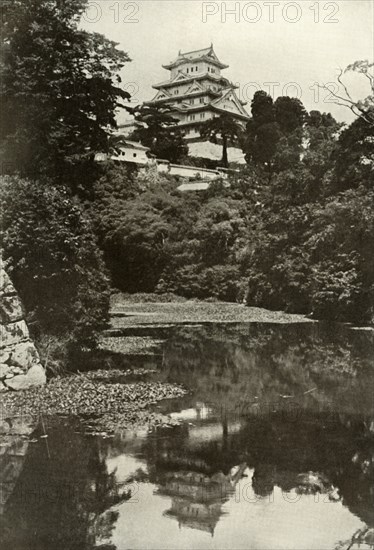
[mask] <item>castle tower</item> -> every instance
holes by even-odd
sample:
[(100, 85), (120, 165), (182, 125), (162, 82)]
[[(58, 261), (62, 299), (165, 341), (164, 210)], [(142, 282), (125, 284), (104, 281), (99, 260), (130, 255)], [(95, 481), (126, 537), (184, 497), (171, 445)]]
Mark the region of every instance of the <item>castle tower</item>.
[(175, 60), (162, 66), (170, 72), (170, 79), (153, 86), (158, 92), (148, 104), (159, 105), (169, 105), (172, 109), (172, 116), (179, 121), (178, 125), (184, 129), (186, 141), (191, 142), (201, 141), (199, 129), (202, 123), (212, 118), (219, 116), (224, 113), (229, 114), (244, 126), (249, 119), (249, 115), (244, 108), (245, 103), (238, 98), (235, 91), (237, 87), (221, 74), (221, 71), (229, 67), (219, 60), (212, 45), (207, 48), (184, 53), (180, 52)]

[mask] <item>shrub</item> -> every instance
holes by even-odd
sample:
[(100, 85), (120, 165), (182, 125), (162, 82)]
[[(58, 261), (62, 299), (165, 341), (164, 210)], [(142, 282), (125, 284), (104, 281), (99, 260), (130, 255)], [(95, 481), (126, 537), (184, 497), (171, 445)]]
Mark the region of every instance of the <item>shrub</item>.
[(38, 337), (47, 334), (69, 339), (70, 344), (76, 346), (91, 346), (95, 344), (97, 332), (105, 326), (108, 318), (109, 298), (108, 283), (101, 253), (96, 244), (96, 240), (89, 221), (80, 202), (64, 188), (55, 188), (47, 181), (33, 181), (21, 179), (16, 176), (0, 178), (0, 243), (9, 273), (25, 306), (28, 320), (34, 336)]

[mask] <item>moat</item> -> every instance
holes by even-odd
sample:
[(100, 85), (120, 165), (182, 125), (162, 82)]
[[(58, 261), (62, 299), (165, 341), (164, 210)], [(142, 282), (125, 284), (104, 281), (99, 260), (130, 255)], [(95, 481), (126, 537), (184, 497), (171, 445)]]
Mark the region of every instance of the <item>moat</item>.
[(113, 349), (127, 338), (149, 340), (142, 353), (127, 354), (126, 362), (148, 369), (147, 379), (181, 384), (190, 390), (186, 396), (156, 403), (153, 409), (181, 423), (149, 429), (118, 430), (113, 434), (89, 433), (78, 418), (42, 416), (35, 430), (12, 440), (13, 452), (8, 455), (10, 441), (0, 441), (4, 467), (1, 474), (2, 494), (0, 521), (2, 548), (16, 550), (62, 549), (67, 550), (100, 548), (106, 550), (180, 548), (333, 549), (374, 548), (374, 331), (335, 324), (305, 323), (219, 323), (146, 325), (126, 326), (119, 316), (105, 343)]

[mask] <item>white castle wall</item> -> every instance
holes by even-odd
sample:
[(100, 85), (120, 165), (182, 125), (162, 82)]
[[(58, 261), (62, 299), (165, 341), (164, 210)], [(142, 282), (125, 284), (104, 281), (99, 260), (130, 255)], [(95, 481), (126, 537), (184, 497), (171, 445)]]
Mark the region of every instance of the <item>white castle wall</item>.
[[(207, 141), (205, 142), (198, 142), (188, 143), (189, 153), (192, 156), (202, 157), (214, 160), (220, 160), (222, 157), (222, 145), (212, 143)], [(228, 161), (231, 163), (245, 164), (245, 158), (243, 153), (241, 149), (233, 147), (228, 147)]]

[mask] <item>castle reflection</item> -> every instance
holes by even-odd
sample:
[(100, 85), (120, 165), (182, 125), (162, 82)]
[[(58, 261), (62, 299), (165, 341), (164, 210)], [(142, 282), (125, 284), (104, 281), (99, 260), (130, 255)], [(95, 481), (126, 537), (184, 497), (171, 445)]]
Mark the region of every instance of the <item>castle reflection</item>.
[[(374, 548), (374, 344), (372, 333), (349, 333), (346, 328), (258, 327), (218, 327), (180, 328), (166, 344), (160, 379), (182, 382), (193, 389), (189, 395), (177, 401), (161, 403), (158, 410), (182, 421), (178, 427), (118, 434), (112, 439), (84, 436), (73, 419), (51, 419), (48, 423), (48, 448), (40, 426), (31, 435), (32, 425), (23, 434), (2, 437), (0, 461), (0, 482), (3, 495), (0, 517), (3, 548), (15, 550), (43, 549), (80, 550), (152, 547), (156, 548), (217, 547), (308, 548), (365, 549)], [(133, 490), (137, 495), (136, 506), (130, 506)]]

